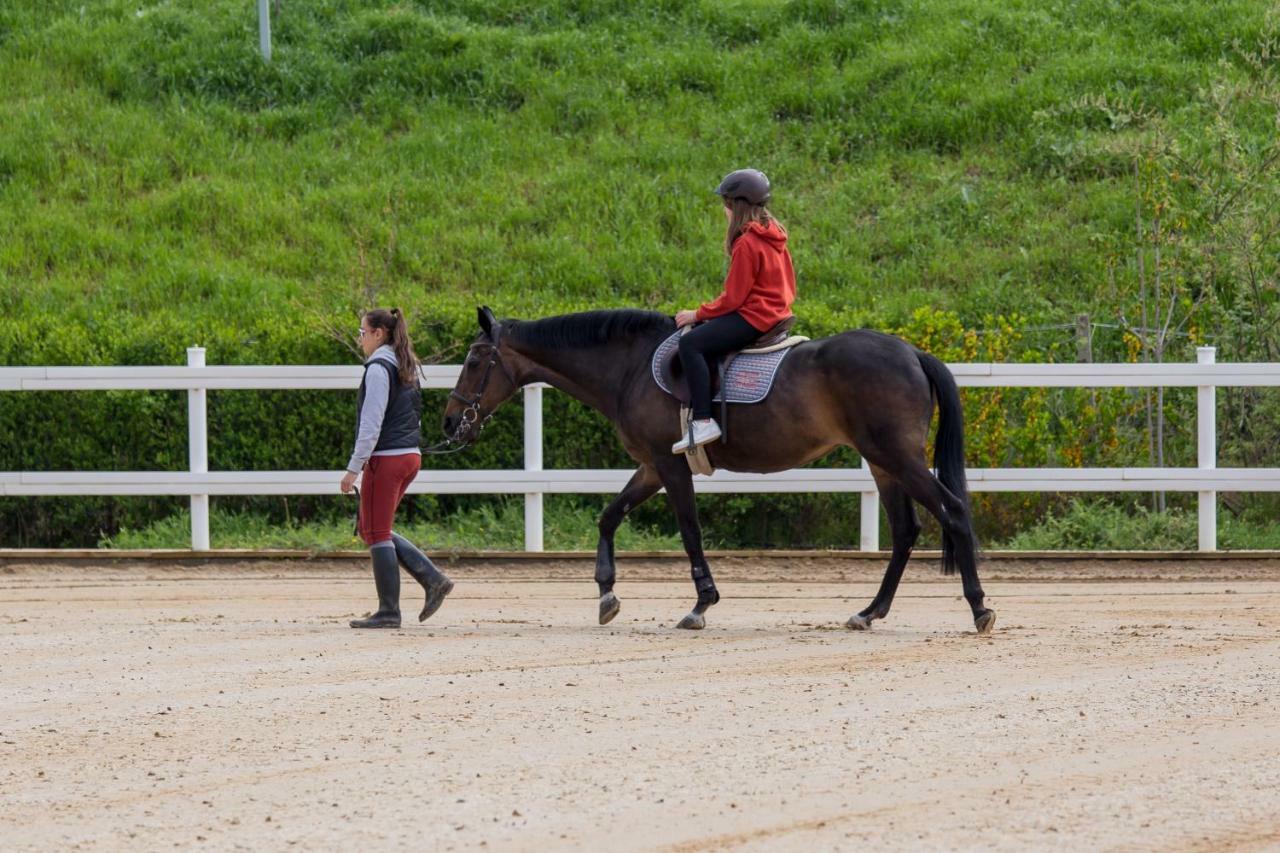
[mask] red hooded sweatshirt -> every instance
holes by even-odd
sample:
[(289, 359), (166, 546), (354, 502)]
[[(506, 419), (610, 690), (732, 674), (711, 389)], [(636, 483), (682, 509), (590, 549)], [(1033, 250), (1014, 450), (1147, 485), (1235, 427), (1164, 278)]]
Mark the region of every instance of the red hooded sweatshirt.
[(795, 298), (796, 288), (792, 260), (786, 245), (788, 235), (773, 221), (767, 227), (752, 221), (734, 244), (723, 293), (714, 301), (701, 305), (695, 313), (699, 321), (710, 320), (736, 311), (753, 327), (763, 333), (791, 315), (790, 307)]

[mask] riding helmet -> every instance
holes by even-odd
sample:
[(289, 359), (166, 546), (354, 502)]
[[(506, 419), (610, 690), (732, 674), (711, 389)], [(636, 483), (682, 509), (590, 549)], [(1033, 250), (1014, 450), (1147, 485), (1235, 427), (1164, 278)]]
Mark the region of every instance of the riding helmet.
[(763, 172), (753, 169), (741, 169), (729, 173), (720, 183), (714, 192), (726, 199), (735, 199), (740, 198), (757, 205), (764, 204), (770, 199), (771, 189), (769, 180)]

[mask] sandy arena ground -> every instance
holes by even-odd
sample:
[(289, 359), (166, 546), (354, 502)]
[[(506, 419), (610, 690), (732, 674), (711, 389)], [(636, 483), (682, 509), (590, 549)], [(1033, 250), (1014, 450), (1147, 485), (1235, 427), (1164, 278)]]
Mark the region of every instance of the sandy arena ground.
[(458, 589), (432, 623), (417, 624), (418, 589), (405, 580), (406, 628), (392, 632), (352, 632), (345, 622), (372, 604), (372, 587), (359, 564), (280, 566), (0, 567), (0, 847), (6, 850), (66, 848), (445, 849), (845, 850), (867, 842), (889, 849), (1280, 849), (1280, 571), (1139, 566), (1139, 576), (1099, 571), (1078, 582), (1039, 579), (1034, 570), (989, 572), (984, 584), (1000, 619), (991, 638), (975, 637), (958, 581), (913, 565), (888, 621), (863, 634), (840, 626), (872, 596), (876, 573), (742, 563), (717, 572), (724, 597), (701, 634), (672, 630), (693, 599), (682, 563), (620, 566), (621, 616), (598, 627), (590, 565), (455, 567)]

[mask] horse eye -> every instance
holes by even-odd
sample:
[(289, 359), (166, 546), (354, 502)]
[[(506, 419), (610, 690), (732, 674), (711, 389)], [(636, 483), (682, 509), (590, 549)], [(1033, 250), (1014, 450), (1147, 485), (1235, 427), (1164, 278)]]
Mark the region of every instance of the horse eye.
[(467, 360), (466, 364), (467, 368), (474, 368), (478, 366), (480, 360), (473, 358)]

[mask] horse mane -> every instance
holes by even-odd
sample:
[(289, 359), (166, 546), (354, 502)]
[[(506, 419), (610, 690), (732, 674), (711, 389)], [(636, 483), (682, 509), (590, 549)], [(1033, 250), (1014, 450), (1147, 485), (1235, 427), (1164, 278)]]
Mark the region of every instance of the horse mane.
[(662, 332), (669, 334), (675, 330), (674, 318), (661, 313), (632, 309), (614, 309), (610, 310), (596, 310), (562, 315), (531, 321), (511, 320), (502, 322), (503, 332), (520, 342), (534, 346), (559, 349), (588, 347), (602, 345), (619, 339)]

